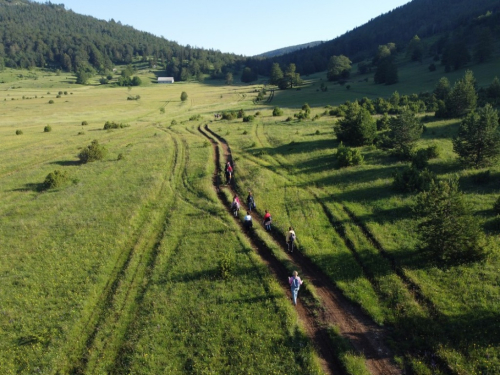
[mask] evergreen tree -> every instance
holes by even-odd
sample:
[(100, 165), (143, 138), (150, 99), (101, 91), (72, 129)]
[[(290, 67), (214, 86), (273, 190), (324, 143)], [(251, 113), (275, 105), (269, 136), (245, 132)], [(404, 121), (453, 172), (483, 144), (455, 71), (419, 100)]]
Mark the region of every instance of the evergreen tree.
[(412, 61), (417, 61), (422, 62), (424, 53), (424, 49), (422, 43), (420, 39), (417, 35), (415, 35), (410, 42), (407, 49), (407, 56), (411, 58)]
[(423, 127), (419, 119), (415, 115), (415, 113), (407, 108), (404, 108), (399, 115), (390, 119), (389, 124), (390, 131), (388, 135), (396, 154), (401, 156), (407, 159), (411, 158), (416, 143), (419, 139), (423, 131)]
[(490, 105), (488, 104), (476, 112), (472, 112), (461, 122), (458, 135), (453, 141), (453, 148), (464, 165), (478, 168), (489, 165), (500, 155), (500, 135), (498, 131), (499, 123), (498, 112)]
[(226, 72), (225, 83), (228, 85), (232, 85), (233, 81), (233, 74), (230, 72), (228, 72), (227, 74)]
[(490, 85), (487, 89), (487, 94), (489, 98), (496, 99), (500, 99), (500, 81), (497, 76), (496, 76)]
[(433, 92), (437, 100), (446, 100), (451, 90), (450, 84), (448, 79), (446, 77), (442, 77), (438, 82), (438, 83), (435, 88)]
[(448, 97), (445, 101), (447, 113), (449, 117), (460, 117), (472, 111), (476, 108), (477, 98), (475, 87), (475, 80), (472, 71), (468, 70), (465, 73), (464, 77), (455, 84)]
[(422, 219), (417, 228), (421, 243), (419, 246), (422, 251), (431, 255), (435, 262), (441, 265), (461, 263), (480, 259), (485, 255), (484, 236), (478, 222), (472, 214), (472, 210), (465, 200), (463, 195), (458, 188), (458, 179), (436, 183), (432, 181), (429, 191), (422, 192), (417, 197), (414, 212)]
[(348, 103), (346, 106), (345, 115), (343, 119), (339, 120), (337, 125), (334, 130), (339, 141), (351, 146), (358, 146), (372, 144), (376, 134), (376, 123), (368, 111), (359, 105), (357, 101), (352, 103)]

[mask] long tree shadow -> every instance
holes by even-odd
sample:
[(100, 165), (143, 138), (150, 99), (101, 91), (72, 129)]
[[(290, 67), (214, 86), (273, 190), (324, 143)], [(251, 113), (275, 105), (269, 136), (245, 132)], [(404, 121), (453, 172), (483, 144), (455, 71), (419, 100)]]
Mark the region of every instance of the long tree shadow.
[(61, 161), (56, 161), (49, 163), (52, 164), (62, 166), (75, 166), (80, 165), (82, 164), (80, 160), (63, 160)]

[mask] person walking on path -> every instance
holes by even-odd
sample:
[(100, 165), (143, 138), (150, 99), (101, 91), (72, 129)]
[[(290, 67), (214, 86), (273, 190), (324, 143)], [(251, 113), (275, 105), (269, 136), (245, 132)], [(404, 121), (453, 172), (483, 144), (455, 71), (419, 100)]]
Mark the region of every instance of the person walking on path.
[(247, 202), (248, 210), (251, 212), (253, 208), (255, 211), (256, 206), (255, 203), (254, 198), (251, 191), (249, 191), (248, 194), (247, 198)]
[(247, 213), (245, 217), (244, 218), (244, 227), (248, 230), (253, 227), (252, 216), (250, 215), (250, 211), (247, 211)]
[(293, 229), (294, 228), (290, 226), (288, 231), (286, 235), (286, 238), (287, 248), (290, 253), (293, 253), (296, 237), (296, 235)]
[(289, 278), (289, 282), (291, 289), (293, 301), (293, 304), (296, 305), (297, 303), (297, 298), (299, 289), (303, 282), (298, 275), (298, 271), (293, 271), (293, 276)]
[(271, 230), (271, 224), (272, 220), (271, 215), (268, 210), (265, 210), (265, 214), (263, 220), (263, 224), (266, 230), (269, 231)]

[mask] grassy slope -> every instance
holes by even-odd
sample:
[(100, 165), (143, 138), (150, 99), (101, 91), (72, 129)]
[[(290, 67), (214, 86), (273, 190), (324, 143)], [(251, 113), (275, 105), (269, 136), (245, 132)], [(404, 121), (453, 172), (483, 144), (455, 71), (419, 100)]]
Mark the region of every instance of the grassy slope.
[[(39, 74), (38, 80), (17, 80), (4, 83), (0, 88), (4, 94), (0, 137), (3, 151), (0, 156), (1, 199), (0, 234), (2, 291), (0, 367), (3, 373), (73, 371), (90, 373), (138, 368), (149, 373), (164, 371), (167, 363), (172, 373), (207, 367), (216, 372), (236, 372), (243, 367), (249, 374), (270, 368), (275, 373), (315, 373), (319, 371), (311, 349), (284, 294), (249, 248), (218, 204), (209, 179), (213, 168), (211, 149), (190, 124), (168, 129), (171, 119), (184, 120), (192, 114), (240, 101), (246, 96), (246, 89), (194, 85), (132, 88), (82, 87), (66, 83), (72, 77)], [(106, 160), (86, 165), (77, 165), (77, 152), (96, 138), (109, 150)], [(46, 192), (36, 191), (45, 176), (55, 169), (65, 170), (71, 179), (65, 187)], [(219, 277), (218, 264), (226, 256), (230, 257), (232, 279), (225, 281)], [(101, 130), (106, 120), (128, 123), (130, 127), (109, 132)], [(180, 103), (181, 90), (188, 90), (191, 98), (187, 103)], [(140, 101), (126, 101), (128, 94), (142, 96)], [(47, 123), (53, 127), (51, 134), (42, 132)], [(220, 353), (207, 361), (215, 347)], [(23, 129), (24, 135), (16, 136), (15, 129)], [(115, 160), (121, 152), (125, 160)], [(12, 80), (7, 71), (4, 81)], [(61, 89), (62, 98), (54, 98)], [(85, 119), (90, 125), (80, 126)], [(167, 115), (159, 113), (163, 106)]]
[[(296, 355), (286, 342), (302, 339), (285, 298), (252, 254), (218, 207), (210, 185), (210, 152), (196, 133), (195, 126), (212, 121), (214, 112), (230, 108), (262, 112), (255, 124), (216, 122), (209, 126), (228, 139), (237, 160), (237, 174), (242, 190), (253, 189), (259, 209), (270, 208), (277, 229), (284, 230), (290, 224), (296, 227), (301, 249), (328, 272), (349, 298), (361, 304), (376, 322), (398, 325), (398, 340), (411, 338), (413, 325), (427, 326), (433, 321), (428, 308), (415, 300), (404, 283), (348, 216), (345, 207), (361, 219), (441, 314), (445, 335), (433, 338), (432, 344), (459, 374), (459, 365), (470, 373), (498, 369), (498, 314), (498, 252), (486, 264), (456, 267), (444, 272), (425, 264), (413, 251), (416, 243), (410, 211), (412, 196), (396, 195), (389, 189), (391, 172), (400, 165), (374, 149), (364, 148), (365, 166), (341, 170), (335, 168), (334, 118), (324, 117), (315, 122), (291, 123), (282, 122), (306, 101), (313, 107), (313, 115), (325, 111), (322, 107), (365, 96), (387, 96), (396, 90), (402, 94), (431, 90), (443, 73), (426, 73), (424, 81), (417, 74), (424, 66), (410, 65), (400, 70), (400, 85), (379, 87), (354, 76), (350, 90), (329, 84), (328, 93), (318, 92), (320, 76), (311, 76), (300, 91), (278, 91), (270, 106), (252, 104), (255, 86), (202, 85), (194, 83), (157, 87), (147, 72), (141, 74), (145, 86), (131, 89), (73, 85), (71, 77), (37, 72), (38, 80), (20, 78), (18, 70), (2, 72), (0, 104), (2, 111), (0, 169), (1, 192), (0, 240), (2, 287), (2, 353), (0, 367), (15, 371), (69, 369), (76, 361), (81, 368), (97, 372), (122, 367), (150, 373), (171, 364), (172, 370), (205, 369), (210, 365), (223, 371), (230, 361), (253, 373), (269, 367), (278, 373), (297, 365), (297, 371), (311, 371), (315, 366), (308, 346)], [(498, 193), (495, 183), (499, 170), (492, 168), (495, 181), (483, 187), (472, 184), (470, 174), (456, 166), (450, 140), (456, 131), (457, 121), (430, 123), (420, 145), (438, 144), (442, 155), (431, 166), (442, 178), (456, 172), (462, 176), (462, 185), (476, 205), (479, 219), (486, 224), (493, 219), (491, 206)], [(111, 151), (104, 162), (82, 166), (74, 164), (78, 150), (88, 144), (96, 138)], [(215, 277), (222, 243), (237, 261), (236, 273), (243, 272), (249, 277), (236, 277), (229, 283)], [(66, 170), (74, 181), (64, 188), (44, 193), (33, 191), (54, 168)], [(488, 86), (496, 72), (483, 66), (473, 70), (480, 86)], [(131, 127), (113, 132), (100, 131), (106, 120), (129, 123)], [(352, 242), (351, 249), (324, 213), (328, 211), (343, 225), (344, 236)], [(270, 116), (273, 105), (283, 106), (286, 114), (280, 118)], [(161, 231), (164, 214), (173, 210), (165, 232)], [(185, 226), (195, 218), (197, 224), (186, 237)], [(188, 91), (189, 101), (180, 103), (180, 91)], [(195, 114), (201, 114), (201, 121), (182, 123)], [(126, 101), (128, 95), (141, 95), (140, 101)], [(152, 234), (158, 243), (140, 242)], [(109, 281), (119, 277), (122, 283), (109, 287)], [(216, 348), (220, 354), (214, 359), (207, 355)], [(84, 354), (90, 336), (92, 353)], [(463, 72), (448, 75), (453, 83)], [(50, 133), (42, 133), (48, 123), (54, 130)], [(125, 160), (116, 162), (117, 154), (124, 153)], [(206, 251), (200, 248), (201, 242), (211, 244)], [(24, 131), (23, 136), (15, 136), (16, 128)], [(492, 236), (493, 248), (498, 249), (497, 239)], [(410, 358), (417, 369), (419, 357)], [(181, 124), (170, 128), (172, 118)], [(184, 353), (198, 353), (202, 360)], [(105, 332), (118, 332), (108, 339)], [(56, 99), (58, 91), (69, 92)]]

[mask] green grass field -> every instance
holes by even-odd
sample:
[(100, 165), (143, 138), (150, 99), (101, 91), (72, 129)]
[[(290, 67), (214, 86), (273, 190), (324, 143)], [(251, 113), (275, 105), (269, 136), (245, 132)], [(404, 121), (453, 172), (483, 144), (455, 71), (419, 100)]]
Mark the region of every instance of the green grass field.
[[(416, 223), (410, 211), (415, 196), (398, 194), (391, 189), (391, 172), (403, 165), (372, 147), (361, 148), (366, 164), (338, 170), (334, 154), (338, 145), (333, 132), (334, 117), (286, 122), (306, 101), (312, 108), (312, 114), (322, 114), (327, 106), (362, 97), (387, 97), (396, 90), (401, 94), (432, 90), (442, 72), (427, 73), (426, 64), (402, 67), (398, 86), (378, 86), (355, 77), (349, 89), (333, 84), (326, 93), (318, 91), (322, 75), (307, 77), (301, 90), (278, 91), (269, 105), (252, 103), (263, 84), (226, 86), (219, 82), (153, 85), (154, 75), (146, 70), (139, 73), (144, 85), (130, 89), (97, 84), (97, 79), (88, 86), (75, 85), (73, 76), (42, 71), (5, 71), (0, 73), (0, 338), (0, 368), (4, 374), (35, 373), (145, 373), (228, 373), (305, 374), (322, 373), (318, 358), (286, 294), (221, 205), (212, 186), (213, 160), (212, 148), (196, 127), (206, 124), (229, 142), (236, 165), (236, 176), (241, 195), (253, 190), (259, 212), (270, 209), (276, 230), (284, 233), (290, 224), (296, 228), (300, 250), (319, 266), (351, 301), (361, 306), (376, 323), (389, 329), (397, 361), (411, 373), (500, 374), (499, 282), (500, 246), (492, 207), (499, 194), (500, 166), (490, 168), (492, 179), (488, 184), (476, 185), (472, 176), (479, 172), (460, 169), (450, 143), (458, 128), (458, 120), (430, 122), (418, 146), (438, 145), (441, 155), (430, 164), (441, 179), (456, 175), (488, 236), (492, 250), (487, 261), (443, 269), (432, 266), (416, 252)], [(81, 165), (77, 153), (96, 138), (108, 151), (105, 160)], [(248, 115), (260, 112), (253, 123), (215, 120), (213, 114), (228, 109), (244, 109)], [(56, 169), (66, 172), (70, 178), (62, 188), (40, 191), (46, 175)], [(479, 86), (488, 86), (494, 75), (494, 65), (473, 70)], [(131, 125), (123, 129), (102, 130), (106, 120)], [(354, 364), (348, 374), (365, 374), (367, 369)], [(284, 116), (272, 117), (272, 109), (276, 104), (284, 109)], [(189, 94), (187, 102), (179, 101), (182, 90)], [(448, 76), (453, 83), (463, 72)], [(126, 100), (129, 95), (140, 95), (140, 100)], [(332, 348), (338, 338), (332, 333)]]

